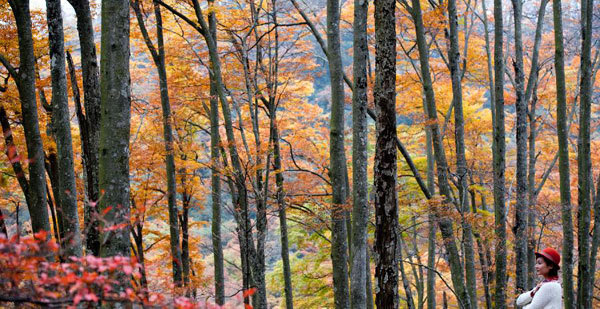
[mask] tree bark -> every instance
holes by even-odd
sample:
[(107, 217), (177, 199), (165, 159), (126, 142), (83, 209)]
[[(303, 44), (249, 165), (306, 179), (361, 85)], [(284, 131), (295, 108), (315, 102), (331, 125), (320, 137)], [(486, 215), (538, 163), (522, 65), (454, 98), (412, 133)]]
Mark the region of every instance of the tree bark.
[[(224, 287), (224, 275), (223, 252), (221, 237), (221, 193), (220, 164), (219, 104), (214, 75), (210, 73), (210, 99), (211, 149), (211, 194), (212, 216), (211, 226), (212, 236), (213, 253), (215, 284), (215, 303), (222, 306), (225, 302)], [(216, 18), (213, 9), (208, 15), (209, 32), (216, 44)], [(208, 6), (214, 6), (214, 1), (210, 0)]]
[(170, 106), (166, 68), (162, 22), (162, 18), (159, 5), (154, 2), (154, 11), (156, 20), (157, 44), (156, 48), (147, 31), (138, 0), (134, 0), (131, 5), (135, 12), (141, 32), (147, 47), (150, 52), (158, 73), (162, 112), (164, 142), (166, 155), (165, 159), (167, 183), (167, 191), (170, 237), (170, 244), (172, 263), (172, 271), (173, 281), (176, 287), (183, 286), (181, 249), (179, 243), (179, 232), (176, 181), (175, 167), (173, 149), (173, 136), (172, 131)]
[(191, 197), (188, 193), (187, 186), (187, 172), (186, 168), (182, 168), (179, 170), (180, 174), (182, 191), (182, 213), (179, 217), (180, 224), (181, 228), (182, 237), (181, 246), (181, 254), (182, 258), (181, 263), (182, 264), (183, 284), (186, 288), (186, 297), (190, 297), (190, 266), (189, 243), (189, 212)]
[(534, 252), (535, 246), (535, 218), (536, 218), (534, 208), (537, 200), (537, 196), (535, 180), (535, 175), (536, 153), (535, 155), (536, 121), (535, 112), (537, 100), (537, 88), (540, 68), (538, 67), (539, 51), (541, 43), (542, 33), (546, 8), (549, 0), (543, 0), (538, 11), (538, 16), (531, 65), (531, 69), (525, 92), (525, 104), (529, 103), (531, 97), (531, 106), (529, 109), (528, 116), (530, 125), (529, 132), (529, 142), (528, 183), (528, 227), (527, 272), (527, 283), (525, 290), (532, 289), (535, 285), (535, 264), (536, 260)]
[(130, 100), (129, 43), (129, 0), (102, 0), (101, 74), (101, 123), (99, 157), (99, 189), (103, 194), (99, 204), (99, 212), (105, 214), (101, 226), (101, 244), (100, 255), (104, 257), (120, 255), (125, 256), (130, 256), (130, 227), (129, 216), (130, 212), (129, 163), (130, 111), (131, 104)]
[(86, 133), (80, 131), (82, 143), (82, 155), (86, 171), (85, 175), (86, 179), (85, 188), (87, 195), (87, 202), (85, 203), (84, 218), (86, 229), (86, 252), (98, 256), (100, 247), (99, 236), (99, 222), (97, 218), (96, 204), (99, 198), (98, 177), (98, 172), (100, 125), (100, 94), (99, 69), (94, 38), (94, 30), (90, 7), (89, 0), (68, 0), (73, 7), (75, 11), (77, 19), (77, 26), (81, 51), (82, 71), (85, 113)]
[(352, 308), (367, 308), (367, 274), (368, 261), (367, 256), (367, 240), (368, 232), (367, 227), (369, 213), (367, 167), (368, 158), (367, 149), (368, 138), (367, 115), (367, 93), (368, 89), (367, 78), (367, 62), (368, 58), (367, 27), (368, 1), (364, 0), (354, 0), (353, 48), (353, 81), (354, 89), (352, 95), (352, 129), (353, 134), (352, 151), (353, 206), (352, 219), (352, 259), (351, 284)]
[[(286, 309), (293, 309), (293, 298), (290, 261), (289, 258), (289, 250), (286, 211), (284, 183), (283, 173), (277, 171), (276, 173), (277, 200), (279, 213), (280, 223), (281, 251), (284, 277), (284, 286), (286, 305)], [(276, 110), (273, 106), (271, 113), (272, 121), (272, 139), (274, 150), (273, 170), (278, 171), (282, 169), (280, 145), (279, 140), (279, 133), (276, 120)]]
[[(523, 41), (522, 40), (522, 2), (519, 0), (512, 0), (514, 21), (515, 49), (515, 58), (513, 64), (515, 75), (516, 105), (516, 138), (517, 154), (516, 171), (517, 187), (515, 211), (515, 223), (513, 230), (515, 233), (515, 264), (516, 268), (515, 273), (515, 283), (517, 291), (526, 291), (527, 275), (527, 223), (529, 207), (527, 197), (527, 102), (525, 97), (524, 88)], [(532, 67), (532, 71), (537, 69)]]
[(494, 201), (495, 223), (496, 242), (495, 245), (496, 275), (495, 298), (496, 308), (502, 309), (506, 307), (506, 283), (507, 279), (506, 266), (507, 261), (506, 248), (506, 228), (505, 191), (505, 136), (504, 113), (504, 80), (503, 25), (502, 0), (494, 0), (494, 47), (495, 99), (494, 106), (495, 112), (493, 148), (494, 190), (493, 189)]
[(43, 146), (39, 128), (36, 99), (35, 86), (35, 60), (32, 33), (32, 27), (28, 0), (10, 0), (9, 3), (13, 12), (17, 26), (19, 46), (20, 64), (18, 75), (14, 78), (19, 81), (17, 82), (22, 114), (29, 164), (29, 194), (28, 207), (31, 219), (32, 229), (34, 233), (44, 230), (50, 235), (50, 227), (47, 209), (46, 182), (44, 167), (44, 157)]
[(375, 0), (376, 68), (376, 73), (374, 95), (377, 119), (376, 124), (376, 148), (374, 168), (376, 222), (375, 239), (377, 292), (376, 293), (376, 308), (398, 308), (399, 304), (398, 285), (398, 266), (397, 255), (399, 248), (398, 212), (396, 186), (397, 182), (397, 152), (395, 142), (397, 137), (396, 126), (395, 96), (396, 82), (396, 41), (395, 18), (395, 0)]
[(536, 214), (535, 207), (537, 200), (537, 194), (535, 189), (536, 185), (535, 177), (536, 171), (536, 142), (535, 144), (537, 125), (536, 115), (537, 95), (537, 90), (534, 89), (532, 101), (529, 110), (529, 145), (528, 182), (528, 203), (530, 207), (528, 215), (528, 233), (527, 274), (527, 285), (525, 290), (529, 290), (535, 287), (536, 274), (535, 270), (536, 258), (535, 254), (536, 240), (534, 236), (536, 227)]
[(560, 195), (562, 215), (563, 237), (562, 262), (561, 262), (563, 285), (564, 309), (572, 309), (574, 305), (573, 270), (573, 232), (571, 208), (570, 179), (568, 140), (567, 111), (564, 59), (563, 31), (562, 22), (562, 7), (561, 0), (553, 0), (554, 37), (555, 53), (554, 62), (555, 68), (557, 103), (557, 126), (560, 182)]
[(477, 294), (473, 237), (471, 225), (463, 216), (470, 212), (468, 186), (468, 173), (465, 150), (464, 133), (464, 120), (462, 96), (459, 44), (458, 41), (458, 21), (456, 4), (456, 0), (448, 0), (448, 10), (450, 34), (449, 39), (450, 41), (449, 58), (452, 87), (455, 121), (456, 164), (457, 168), (456, 172), (459, 195), (460, 209), (463, 215), (462, 225), (463, 229), (464, 253), (466, 285), (472, 308), (477, 308)]
[(59, 167), (58, 175), (59, 181), (59, 197), (61, 206), (63, 213), (64, 238), (61, 239), (61, 249), (65, 256), (82, 256), (82, 250), (79, 223), (77, 208), (77, 198), (71, 133), (65, 60), (63, 25), (60, 0), (46, 0), (49, 37), (49, 48), (51, 63), (52, 91), (52, 125), (54, 136), (56, 141)]
[(578, 167), (578, 209), (577, 213), (578, 225), (578, 251), (579, 257), (577, 283), (577, 306), (580, 308), (591, 308), (592, 298), (590, 286), (594, 274), (590, 268), (590, 241), (591, 201), (590, 196), (592, 187), (591, 183), (592, 177), (591, 173), (592, 169), (591, 159), (590, 138), (591, 105), (593, 92), (591, 54), (593, 0), (585, 0), (581, 2), (581, 19), (582, 51), (580, 68), (581, 72), (580, 87), (580, 99), (579, 132), (577, 145), (578, 153), (577, 157)]
[(340, 14), (339, 0), (327, 0), (327, 46), (329, 58), (329, 66), (331, 94), (330, 139), (330, 175), (332, 186), (332, 203), (331, 218), (332, 222), (331, 253), (333, 268), (334, 300), (337, 309), (350, 307), (350, 300), (348, 278), (348, 245), (347, 238), (348, 234), (346, 222), (347, 211), (343, 209), (347, 199), (346, 184), (346, 175), (347, 171), (344, 144), (344, 96), (342, 59), (340, 45), (340, 34), (339, 30)]

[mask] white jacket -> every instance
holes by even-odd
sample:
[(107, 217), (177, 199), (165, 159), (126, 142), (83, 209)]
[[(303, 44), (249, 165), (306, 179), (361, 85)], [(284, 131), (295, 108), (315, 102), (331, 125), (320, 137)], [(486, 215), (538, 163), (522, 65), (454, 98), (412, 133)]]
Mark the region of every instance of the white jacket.
[(556, 281), (543, 283), (534, 295), (534, 297), (531, 297), (531, 291), (521, 294), (517, 299), (517, 305), (525, 309), (562, 309), (562, 288), (560, 284)]

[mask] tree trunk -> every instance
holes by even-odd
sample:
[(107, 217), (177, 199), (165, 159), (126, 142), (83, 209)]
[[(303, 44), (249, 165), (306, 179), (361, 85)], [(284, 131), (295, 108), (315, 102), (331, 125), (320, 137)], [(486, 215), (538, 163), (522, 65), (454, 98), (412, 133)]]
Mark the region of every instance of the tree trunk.
[(397, 257), (398, 255), (398, 265), (405, 293), (406, 305), (406, 309), (415, 309), (414, 299), (413, 298), (409, 280), (406, 275), (404, 268), (404, 260), (402, 252), (402, 237), (400, 236), (398, 240), (399, 243), (398, 248)]
[(59, 197), (61, 206), (63, 212), (64, 238), (61, 239), (61, 248), (65, 256), (82, 256), (82, 250), (79, 223), (77, 208), (77, 198), (71, 133), (65, 60), (63, 26), (60, 0), (46, 0), (49, 37), (49, 47), (51, 63), (52, 89), (52, 126), (57, 148), (59, 168), (58, 176), (59, 180)]
[(352, 308), (367, 308), (367, 302), (367, 274), (368, 261), (367, 256), (367, 240), (368, 232), (367, 228), (369, 212), (367, 168), (368, 157), (367, 150), (368, 135), (367, 118), (367, 93), (368, 89), (367, 76), (368, 47), (367, 42), (367, 27), (368, 1), (362, 0), (354, 0), (353, 49), (353, 81), (354, 89), (352, 95), (352, 123), (353, 127), (352, 158), (353, 199), (352, 226), (352, 259), (351, 284)]
[(12, 9), (17, 25), (19, 45), (20, 64), (18, 76), (14, 76), (17, 82), (24, 128), (29, 164), (29, 194), (28, 207), (31, 219), (32, 229), (34, 233), (44, 230), (50, 233), (50, 227), (47, 209), (46, 182), (44, 167), (44, 157), (43, 146), (39, 128), (36, 99), (35, 86), (35, 60), (32, 33), (32, 27), (28, 0), (10, 0), (9, 3)]
[(592, 169), (590, 143), (591, 104), (593, 91), (591, 58), (592, 26), (593, 0), (585, 0), (581, 2), (581, 27), (582, 43), (580, 93), (579, 133), (577, 145), (578, 153), (577, 157), (578, 167), (578, 210), (577, 214), (578, 224), (578, 253), (579, 255), (577, 289), (577, 302), (579, 308), (591, 308), (592, 296), (589, 292), (591, 291), (590, 286), (594, 274), (590, 268), (590, 241), (591, 201), (590, 196), (592, 187), (591, 183), (592, 177), (591, 173)]
[[(451, 203), (451, 193), (448, 181), (447, 170), (448, 166), (437, 121), (437, 112), (429, 65), (429, 51), (425, 37), (421, 8), (419, 0), (412, 0), (413, 6), (412, 12), (417, 38), (417, 46), (419, 51), (419, 55), (421, 74), (423, 81), (423, 89), (427, 106), (426, 110), (432, 134), (432, 140), (436, 159), (438, 178), (438, 183), (440, 194), (444, 197), (447, 204)], [(460, 302), (464, 308), (471, 308), (469, 296), (464, 281), (463, 271), (454, 234), (452, 221), (446, 217), (442, 217), (436, 212), (436, 218), (439, 225), (448, 255), (448, 259), (455, 291)]]
[(528, 217), (527, 182), (527, 102), (524, 96), (524, 76), (523, 53), (522, 30), (522, 2), (519, 0), (512, 0), (514, 21), (515, 49), (515, 57), (513, 65), (515, 73), (516, 107), (516, 134), (517, 156), (516, 171), (517, 187), (515, 211), (515, 223), (513, 230), (515, 233), (515, 258), (516, 274), (515, 282), (517, 291), (525, 292), (527, 280), (527, 221)]
[(534, 236), (536, 228), (536, 215), (535, 206), (537, 202), (537, 197), (535, 176), (536, 172), (536, 142), (535, 144), (537, 125), (536, 115), (537, 95), (537, 90), (534, 89), (532, 101), (529, 110), (529, 122), (530, 126), (529, 131), (529, 139), (528, 188), (529, 209), (528, 218), (528, 233), (527, 272), (527, 285), (525, 290), (529, 290), (534, 288), (536, 284), (536, 274), (535, 270), (536, 258), (535, 254), (536, 240)]
[[(284, 286), (286, 305), (286, 309), (293, 309), (293, 300), (291, 275), (291, 270), (289, 258), (289, 250), (286, 213), (285, 194), (283, 186), (284, 180), (283, 173), (277, 172), (276, 175), (277, 199), (280, 221), (281, 252), (282, 258), (284, 278)], [(273, 107), (271, 111), (272, 123), (272, 137), (274, 157), (273, 164), (273, 169), (278, 172), (282, 169), (280, 145), (279, 140), (279, 133), (276, 120), (276, 109)]]
[[(136, 256), (141, 266), (140, 270), (141, 274), (140, 282), (142, 287), (147, 289), (148, 287), (147, 277), (145, 269), (145, 264), (143, 238), (143, 220), (138, 219), (135, 222), (131, 230), (131, 233), (134, 239), (135, 244), (135, 248), (134, 252), (137, 253)], [(131, 198), (131, 205), (133, 209), (136, 209), (135, 199)]]
[(376, 148), (374, 168), (376, 222), (375, 239), (377, 292), (376, 293), (376, 308), (398, 308), (399, 304), (398, 285), (398, 264), (397, 255), (399, 248), (399, 241), (398, 212), (396, 187), (397, 181), (397, 152), (395, 142), (397, 137), (396, 126), (395, 96), (396, 82), (396, 41), (395, 18), (395, 0), (375, 0), (375, 21), (376, 51), (376, 73), (374, 95), (377, 119), (376, 124)]
[(190, 197), (185, 186), (186, 186), (186, 169), (181, 169), (181, 179), (183, 191), (182, 196), (182, 213), (180, 217), (179, 216), (182, 236), (181, 247), (181, 252), (182, 258), (181, 262), (182, 266), (183, 284), (186, 288), (186, 297), (190, 297), (190, 266), (189, 243), (189, 217)]
[(19, 154), (15, 144), (13, 134), (6, 111), (4, 107), (0, 105), (0, 122), (3, 132), (5, 143), (5, 152), (9, 161), (11, 164), (16, 177), (25, 197), (27, 204), (29, 204), (29, 199), (28, 188), (29, 184), (21, 163)]
[(477, 294), (473, 238), (471, 224), (464, 218), (464, 214), (470, 213), (468, 186), (468, 173), (465, 150), (464, 133), (464, 121), (462, 95), (461, 75), (460, 68), (460, 56), (458, 38), (458, 21), (456, 4), (456, 0), (448, 0), (448, 8), (450, 35), (449, 40), (450, 40), (449, 59), (452, 87), (455, 121), (455, 134), (457, 177), (457, 181), (459, 193), (460, 210), (463, 214), (463, 218), (462, 222), (463, 232), (466, 286), (469, 296), (472, 309), (477, 307)]
[[(58, 228), (55, 233), (59, 236), (55, 238), (60, 242), (64, 237), (64, 227), (63, 212), (60, 199), (59, 198), (60, 195), (59, 190), (59, 167), (57, 154), (54, 152), (50, 152), (45, 158), (45, 169), (49, 179), (51, 191), (46, 184), (47, 197), (49, 204), (52, 203), (52, 199), (50, 196), (50, 190), (54, 198), (54, 206), (56, 214), (56, 219), (53, 215), (54, 226)], [(59, 254), (61, 261), (65, 260), (64, 254)]]
[(173, 139), (167, 77), (165, 62), (164, 42), (162, 24), (162, 18), (159, 5), (154, 2), (154, 11), (156, 20), (157, 42), (157, 47), (156, 49), (148, 34), (139, 4), (138, 0), (134, 0), (131, 5), (135, 12), (142, 35), (156, 67), (159, 78), (160, 95), (161, 99), (164, 141), (166, 154), (165, 159), (167, 183), (167, 191), (170, 237), (170, 244), (172, 263), (172, 269), (173, 281), (176, 287), (183, 286), (181, 250), (179, 242), (179, 230), (178, 217), (176, 179), (173, 149)]
[[(212, 220), (211, 224), (215, 283), (215, 303), (221, 306), (225, 304), (224, 285), (224, 275), (223, 252), (221, 237), (221, 197), (220, 162), (219, 105), (214, 75), (210, 73), (210, 108), (211, 140), (211, 192), (212, 214)], [(213, 9), (208, 14), (209, 31), (216, 45), (216, 18)], [(208, 5), (213, 7), (214, 1), (210, 0)]]
[(129, 169), (130, 104), (129, 41), (129, 0), (102, 0), (101, 74), (101, 109), (102, 119), (100, 137), (99, 174), (99, 187), (103, 195), (99, 205), (99, 212), (105, 214), (101, 226), (101, 244), (100, 255), (104, 257), (120, 255), (125, 256), (130, 256), (129, 223), (130, 206)]
[(331, 91), (330, 144), (330, 174), (333, 194), (331, 215), (332, 227), (331, 256), (333, 267), (334, 301), (337, 309), (350, 307), (350, 299), (348, 281), (348, 245), (347, 238), (348, 234), (346, 222), (346, 212), (343, 207), (347, 200), (346, 183), (346, 175), (347, 171), (344, 144), (344, 95), (342, 59), (340, 45), (340, 34), (339, 30), (340, 14), (339, 0), (327, 0), (327, 46), (329, 58), (329, 67)]
[(562, 270), (564, 307), (570, 309), (574, 307), (573, 268), (573, 232), (571, 208), (570, 181), (567, 116), (566, 87), (565, 80), (564, 57), (563, 32), (562, 21), (562, 7), (561, 0), (553, 0), (554, 38), (555, 44), (555, 55), (554, 59), (556, 79), (557, 109), (557, 126), (559, 161), (560, 187), (560, 195), (562, 214), (563, 238), (562, 261), (561, 266)]
[(530, 126), (529, 139), (529, 149), (528, 186), (527, 190), (528, 196), (528, 232), (527, 267), (527, 283), (525, 290), (532, 289), (535, 285), (535, 264), (536, 260), (534, 252), (535, 248), (535, 229), (536, 225), (535, 221), (536, 215), (534, 209), (537, 200), (537, 196), (535, 180), (535, 172), (536, 156), (535, 152), (536, 124), (535, 112), (537, 100), (537, 91), (539, 71), (538, 62), (546, 7), (550, 0), (543, 0), (538, 11), (538, 16), (531, 65), (531, 69), (525, 93), (525, 104), (527, 105), (531, 97), (532, 101), (528, 114)]
[(506, 307), (506, 284), (507, 278), (506, 265), (507, 261), (506, 246), (506, 221), (505, 198), (505, 136), (504, 113), (504, 92), (503, 33), (503, 25), (502, 0), (494, 0), (494, 46), (495, 100), (494, 105), (495, 113), (493, 147), (494, 191), (493, 189), (494, 199), (495, 225), (496, 241), (495, 245), (496, 275), (495, 298), (496, 308), (502, 309)]
[(94, 30), (90, 7), (89, 0), (68, 0), (73, 7), (75, 11), (77, 19), (77, 26), (81, 51), (82, 71), (85, 113), (86, 132), (80, 132), (82, 143), (82, 155), (84, 162), (85, 174), (86, 180), (85, 187), (87, 195), (87, 202), (85, 203), (84, 218), (86, 229), (86, 252), (98, 256), (100, 247), (96, 204), (99, 200), (98, 177), (98, 159), (100, 128), (100, 94), (99, 71), (98, 62), (96, 54), (96, 46), (94, 40)]

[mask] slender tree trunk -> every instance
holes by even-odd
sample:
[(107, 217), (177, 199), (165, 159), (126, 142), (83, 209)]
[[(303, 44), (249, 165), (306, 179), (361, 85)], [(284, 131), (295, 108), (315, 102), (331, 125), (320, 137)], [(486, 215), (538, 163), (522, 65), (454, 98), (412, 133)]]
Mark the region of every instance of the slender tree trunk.
[(4, 215), (1, 209), (0, 210), (0, 233), (4, 234), (4, 238), (5, 236), (8, 240), (9, 235), (7, 229), (4, 217)]
[[(436, 294), (435, 283), (437, 274), (435, 272), (435, 263), (436, 256), (435, 252), (436, 244), (436, 228), (435, 215), (433, 211), (430, 211), (428, 215), (428, 244), (427, 277), (426, 290), (427, 288), (427, 309), (435, 309), (436, 303)], [(426, 126), (426, 147), (427, 169), (427, 187), (429, 192), (433, 195), (435, 194), (435, 158), (433, 154), (432, 138), (432, 134), (430, 126)], [(425, 98), (423, 95), (423, 104), (424, 114), (428, 115), (427, 107), (427, 103)]]
[(131, 5), (135, 12), (139, 26), (145, 41), (147, 47), (150, 52), (158, 73), (162, 111), (163, 130), (165, 149), (166, 154), (165, 159), (167, 183), (167, 191), (170, 237), (170, 244), (172, 263), (172, 269), (173, 281), (176, 287), (180, 287), (183, 285), (182, 272), (182, 265), (181, 250), (179, 242), (179, 230), (178, 217), (176, 179), (173, 149), (173, 141), (170, 106), (167, 77), (165, 62), (164, 42), (162, 24), (162, 17), (159, 4), (154, 3), (154, 10), (156, 21), (157, 43), (157, 47), (155, 47), (148, 34), (139, 4), (138, 0), (134, 0)]
[(98, 256), (100, 247), (96, 204), (99, 198), (98, 179), (98, 157), (100, 129), (100, 94), (99, 69), (94, 38), (94, 30), (90, 7), (89, 0), (68, 0), (73, 7), (75, 11), (77, 19), (77, 26), (81, 51), (82, 70), (84, 97), (85, 114), (86, 132), (80, 132), (82, 143), (82, 156), (84, 160), (85, 175), (86, 179), (85, 187), (87, 195), (87, 202), (85, 203), (84, 218), (86, 229), (86, 252)]
[(71, 133), (65, 60), (63, 26), (60, 0), (46, 0), (49, 37), (49, 44), (51, 63), (52, 89), (52, 126), (57, 146), (59, 169), (58, 175), (59, 181), (59, 196), (54, 198), (60, 198), (63, 214), (64, 236), (61, 240), (61, 248), (66, 256), (82, 256), (82, 250), (79, 223), (77, 208), (77, 197), (74, 167)]
[(538, 11), (538, 17), (534, 42), (533, 53), (530, 72), (524, 99), (526, 106), (533, 94), (532, 102), (528, 114), (530, 126), (529, 139), (529, 151), (528, 184), (527, 188), (528, 200), (528, 226), (527, 273), (527, 283), (525, 290), (532, 289), (535, 285), (535, 264), (536, 260), (534, 252), (535, 248), (535, 234), (536, 220), (535, 207), (537, 199), (537, 195), (535, 181), (535, 172), (536, 156), (535, 152), (536, 124), (535, 112), (537, 100), (537, 90), (539, 74), (538, 60), (544, 22), (545, 11), (549, 0), (543, 0)]
[[(436, 159), (439, 189), (447, 204), (451, 203), (450, 199), (451, 194), (447, 176), (447, 161), (445, 155), (437, 121), (437, 112), (429, 65), (429, 51), (425, 37), (421, 8), (419, 0), (412, 0), (413, 6), (412, 12), (417, 36), (417, 46), (419, 51), (419, 55), (421, 74), (423, 81), (423, 88), (427, 105), (426, 110), (431, 129), (434, 151)], [(451, 272), (453, 285), (460, 303), (465, 308), (471, 308), (469, 296), (464, 281), (463, 271), (454, 234), (452, 221), (446, 217), (442, 217), (436, 213), (436, 219), (439, 225), (448, 255), (448, 259)]]
[(19, 154), (17, 148), (15, 144), (12, 130), (10, 126), (9, 120), (4, 106), (0, 106), (0, 122), (3, 132), (5, 143), (5, 152), (8, 159), (11, 164), (16, 177), (25, 197), (27, 204), (29, 204), (29, 199), (28, 188), (29, 184), (21, 163)]
[(528, 218), (528, 231), (527, 274), (527, 285), (524, 290), (530, 290), (536, 285), (535, 281), (536, 279), (535, 270), (536, 258), (534, 253), (536, 245), (535, 233), (536, 227), (536, 214), (535, 207), (537, 200), (537, 193), (535, 187), (536, 183), (535, 179), (536, 167), (536, 142), (535, 144), (537, 125), (536, 115), (537, 95), (537, 90), (534, 89), (532, 101), (529, 110), (529, 122), (530, 126), (529, 131), (529, 139), (528, 188), (529, 209)]
[(553, 0), (554, 37), (555, 43), (555, 55), (554, 59), (556, 79), (557, 107), (557, 126), (559, 161), (560, 187), (560, 195), (562, 214), (563, 238), (562, 260), (561, 264), (562, 272), (564, 305), (565, 309), (571, 309), (574, 305), (573, 268), (573, 232), (571, 208), (570, 177), (568, 141), (567, 110), (564, 59), (563, 31), (562, 22), (562, 7), (561, 0)]
[[(277, 198), (280, 222), (281, 251), (284, 277), (284, 286), (286, 305), (286, 309), (293, 309), (293, 301), (290, 260), (289, 259), (289, 250), (286, 213), (285, 195), (285, 191), (283, 187), (284, 180), (283, 173), (277, 172), (276, 176)], [(282, 167), (281, 159), (281, 155), (279, 139), (279, 133), (276, 120), (276, 109), (273, 107), (271, 111), (272, 123), (272, 139), (274, 150), (273, 170), (280, 171)]]
[(457, 175), (457, 179), (459, 194), (460, 209), (463, 214), (463, 223), (462, 221), (463, 233), (466, 286), (470, 300), (472, 308), (477, 308), (477, 294), (473, 238), (471, 224), (464, 218), (464, 214), (470, 213), (468, 186), (468, 173), (465, 150), (464, 135), (464, 121), (462, 95), (461, 75), (460, 68), (460, 56), (458, 38), (458, 21), (456, 4), (456, 0), (448, 0), (448, 8), (450, 35), (450, 43), (449, 58), (454, 108), (455, 122), (455, 135)]
[(368, 89), (367, 78), (367, 63), (368, 57), (367, 34), (367, 27), (368, 1), (362, 0), (355, 0), (354, 5), (353, 46), (353, 81), (354, 89), (352, 95), (352, 120), (353, 130), (352, 155), (353, 201), (352, 224), (352, 261), (351, 284), (352, 308), (366, 308), (367, 304), (367, 268), (368, 264), (367, 255), (367, 239), (368, 233), (367, 226), (369, 213), (367, 167), (368, 158), (367, 149), (368, 136), (367, 117), (367, 93)]
[(186, 168), (181, 168), (179, 171), (181, 180), (182, 194), (182, 213), (180, 217), (180, 221), (182, 237), (181, 245), (182, 265), (183, 279), (183, 283), (186, 288), (186, 296), (190, 298), (190, 266), (189, 243), (189, 210), (191, 199), (190, 193), (188, 195), (187, 184), (187, 172)]
[(593, 293), (595, 286), (595, 279), (597, 256), (598, 250), (600, 246), (600, 182), (600, 176), (597, 181), (596, 188), (596, 195), (594, 203), (594, 226), (592, 238), (592, 242), (590, 252), (590, 268), (591, 272), (590, 285), (587, 287), (590, 289), (588, 293), (592, 296), (589, 304), (591, 309), (593, 306)]
[(376, 229), (375, 233), (376, 273), (377, 286), (376, 291), (376, 302), (377, 308), (398, 308), (399, 304), (398, 285), (398, 262), (397, 257), (399, 246), (398, 212), (396, 186), (397, 182), (397, 152), (395, 142), (397, 137), (396, 126), (395, 96), (396, 82), (396, 41), (395, 18), (395, 0), (375, 0), (375, 32), (377, 49), (376, 50), (376, 73), (374, 95), (377, 119), (376, 124), (376, 150), (374, 168), (375, 180), (375, 189)]
[(413, 298), (409, 280), (405, 272), (404, 265), (404, 260), (402, 252), (402, 237), (400, 236), (398, 240), (399, 243), (397, 257), (398, 255), (398, 263), (399, 271), (401, 276), (404, 292), (405, 290), (406, 308), (411, 309), (415, 309), (414, 299)]
[[(215, 301), (217, 305), (224, 305), (225, 301), (224, 288), (224, 275), (223, 252), (221, 237), (221, 197), (220, 162), (219, 108), (218, 96), (216, 88), (214, 74), (210, 74), (210, 113), (211, 135), (211, 188), (212, 210), (212, 220), (211, 224), (215, 282)], [(208, 16), (209, 32), (216, 44), (216, 18), (213, 10), (210, 10)], [(214, 1), (210, 0), (208, 5), (213, 7)]]
[(348, 250), (346, 216), (346, 212), (343, 208), (347, 198), (346, 185), (346, 175), (347, 171), (344, 144), (344, 95), (342, 59), (340, 45), (340, 34), (339, 30), (340, 14), (339, 0), (327, 0), (327, 46), (329, 58), (329, 67), (331, 91), (330, 145), (330, 171), (333, 195), (331, 212), (332, 226), (331, 256), (333, 265), (334, 302), (337, 309), (350, 307), (350, 299), (348, 281)]
[(495, 100), (494, 104), (495, 116), (493, 146), (494, 194), (495, 229), (496, 237), (495, 252), (496, 270), (495, 304), (498, 309), (506, 308), (506, 284), (507, 278), (506, 227), (505, 190), (505, 136), (504, 113), (504, 80), (503, 25), (502, 0), (494, 0), (494, 46)]
[(34, 233), (44, 230), (50, 233), (50, 227), (47, 209), (46, 182), (44, 167), (44, 157), (43, 146), (39, 128), (37, 110), (35, 87), (35, 60), (32, 33), (31, 31), (32, 27), (28, 0), (10, 0), (9, 3), (13, 12), (17, 25), (19, 45), (20, 64), (18, 74), (15, 78), (17, 82), (22, 114), (29, 165), (29, 194), (28, 207), (31, 219), (32, 229)]
[(590, 241), (591, 201), (590, 196), (592, 187), (591, 182), (592, 178), (591, 173), (592, 169), (590, 143), (590, 128), (592, 93), (593, 86), (592, 81), (591, 47), (592, 41), (592, 24), (593, 0), (585, 0), (581, 2), (581, 23), (582, 45), (581, 65), (580, 96), (579, 133), (577, 146), (578, 152), (577, 158), (578, 166), (578, 210), (577, 214), (578, 224), (578, 253), (579, 255), (577, 289), (577, 303), (579, 308), (591, 308), (592, 296), (589, 292), (591, 291), (590, 286), (591, 278), (594, 274), (589, 267), (590, 265)]
[(130, 102), (129, 43), (129, 0), (102, 0), (101, 72), (101, 109), (102, 119), (100, 137), (99, 174), (99, 187), (103, 195), (99, 205), (99, 211), (105, 214), (102, 221), (101, 246), (100, 255), (104, 257), (119, 255), (130, 256), (129, 223), (130, 204), (129, 171)]
[(527, 103), (524, 92), (524, 81), (523, 49), (522, 34), (522, 2), (519, 0), (512, 0), (514, 21), (515, 49), (515, 59), (513, 65), (515, 73), (516, 107), (516, 116), (517, 120), (516, 127), (517, 162), (516, 169), (517, 189), (515, 211), (515, 226), (512, 228), (515, 233), (516, 273), (516, 277), (515, 282), (517, 291), (523, 292), (526, 290), (527, 276), (527, 221), (528, 217), (527, 182)]
[[(64, 237), (64, 227), (63, 212), (60, 199), (59, 198), (59, 167), (57, 154), (54, 152), (50, 152), (45, 158), (45, 169), (47, 174), (50, 181), (51, 191), (46, 184), (47, 197), (50, 204), (52, 200), (50, 196), (50, 190), (54, 198), (54, 203), (56, 214), (55, 223), (57, 223), (58, 228), (56, 234), (58, 234), (57, 240), (61, 241)], [(64, 254), (59, 255), (61, 262), (65, 260)]]
[[(131, 233), (134, 239), (135, 244), (135, 248), (134, 252), (137, 253), (137, 257), (138, 261), (141, 265), (141, 275), (140, 282), (142, 287), (147, 288), (148, 286), (147, 277), (145, 269), (145, 264), (143, 238), (143, 220), (138, 219), (134, 224), (131, 230)], [(133, 209), (136, 209), (135, 199), (131, 198), (131, 205)]]

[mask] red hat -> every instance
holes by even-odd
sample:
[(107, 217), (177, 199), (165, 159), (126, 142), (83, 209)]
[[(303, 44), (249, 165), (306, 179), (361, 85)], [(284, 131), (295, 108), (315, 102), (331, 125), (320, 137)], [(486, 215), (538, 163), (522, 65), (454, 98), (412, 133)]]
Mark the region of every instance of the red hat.
[(561, 258), (560, 255), (555, 249), (551, 248), (546, 248), (539, 252), (535, 252), (536, 257), (543, 257), (553, 263), (557, 266), (559, 266)]

